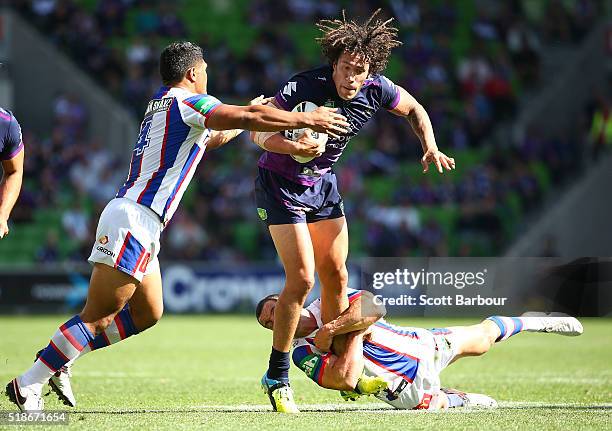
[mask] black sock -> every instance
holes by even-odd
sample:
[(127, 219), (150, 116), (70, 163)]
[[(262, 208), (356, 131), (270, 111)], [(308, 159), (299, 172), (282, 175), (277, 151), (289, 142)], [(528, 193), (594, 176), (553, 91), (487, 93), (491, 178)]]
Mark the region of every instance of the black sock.
[(290, 361), (289, 352), (283, 352), (276, 350), (273, 346), (270, 356), (269, 363), (269, 367), (267, 373), (268, 378), (277, 380), (288, 381), (290, 376), (288, 374), (290, 366)]

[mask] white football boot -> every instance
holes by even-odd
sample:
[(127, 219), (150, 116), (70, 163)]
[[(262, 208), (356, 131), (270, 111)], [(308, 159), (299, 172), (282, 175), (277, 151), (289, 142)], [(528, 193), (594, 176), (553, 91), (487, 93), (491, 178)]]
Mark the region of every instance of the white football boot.
[(538, 332), (553, 333), (568, 336), (580, 336), (583, 332), (583, 325), (575, 318), (563, 313), (553, 312), (554, 313), (534, 312), (525, 312), (521, 317), (525, 324), (526, 328), (525, 330), (529, 332)]
[(12, 402), (17, 405), (22, 412), (27, 412), (42, 411), (44, 408), (44, 401), (42, 398), (41, 393), (37, 392), (29, 387), (22, 387), (19, 383), (19, 377), (16, 377), (6, 385), (6, 394), (10, 400)]
[(64, 404), (71, 407), (76, 407), (76, 400), (70, 384), (70, 378), (73, 377), (69, 366), (64, 366), (51, 377), (49, 381), (49, 385), (53, 391)]
[[(71, 387), (70, 379), (72, 375), (71, 371), (72, 361), (62, 367), (54, 374), (53, 374), (49, 380), (49, 385), (53, 392), (57, 395), (59, 400), (65, 405), (72, 407), (76, 407), (76, 399)], [(36, 358), (44, 351), (42, 350), (37, 353)]]
[(491, 408), (497, 408), (498, 404), (496, 400), (486, 395), (482, 394), (469, 393), (465, 393), (465, 397), (464, 399), (466, 402), (465, 406), (468, 407)]
[(469, 393), (450, 388), (441, 388), (441, 391), (447, 394), (447, 395), (452, 394), (459, 396), (463, 401), (463, 407), (474, 408), (497, 408), (498, 404), (496, 400), (488, 396), (483, 394)]

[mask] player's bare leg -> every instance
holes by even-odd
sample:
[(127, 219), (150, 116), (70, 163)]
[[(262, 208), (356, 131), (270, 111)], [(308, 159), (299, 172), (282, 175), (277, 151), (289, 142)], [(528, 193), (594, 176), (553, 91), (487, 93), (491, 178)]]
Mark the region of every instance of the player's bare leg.
[(157, 270), (145, 275), (141, 283), (137, 288), (128, 302), (130, 309), (132, 319), (137, 330), (141, 332), (155, 325), (161, 318), (163, 314), (163, 305), (162, 282), (161, 273), (158, 267)]
[(309, 232), (305, 223), (297, 224), (271, 225), (269, 229), (278, 254), (285, 270), (286, 281), (275, 308), (273, 343), (268, 370), (262, 379), (262, 383), (275, 410), (286, 412), (297, 412), (291, 390), (288, 384), (288, 373), (290, 365), (289, 353), (302, 308), (308, 294), (314, 285), (314, 275), (315, 267), (313, 250)]
[(321, 282), (321, 305), (323, 323), (327, 323), (339, 316), (349, 305), (347, 296), (348, 274), (346, 266), (346, 261), (348, 254), (348, 230), (345, 216), (334, 219), (324, 220), (308, 224), (314, 252), (316, 270)]
[(7, 385), (7, 396), (22, 410), (41, 410), (44, 406), (41, 396), (43, 385), (67, 363), (79, 356), (84, 347), (94, 340), (95, 335), (102, 333), (111, 323), (116, 315), (121, 311), (136, 289), (137, 280), (113, 268), (103, 264), (95, 264), (93, 269), (86, 303), (83, 311), (63, 324), (51, 339), (49, 344), (40, 355), (30, 369)]
[(89, 330), (95, 335), (102, 333), (112, 322), (116, 314), (120, 312), (135, 292), (138, 282), (136, 279), (116, 269), (104, 264), (96, 263), (93, 268), (87, 299), (83, 310), (79, 315)]
[(493, 322), (489, 320), (485, 320), (477, 325), (448, 327), (451, 334), (447, 336), (452, 342), (457, 353), (452, 362), (463, 357), (482, 355), (490, 350), (501, 333), (499, 327)]
[(447, 328), (451, 333), (446, 336), (453, 344), (457, 354), (453, 361), (462, 357), (483, 355), (496, 343), (506, 340), (512, 336), (524, 331), (533, 332), (554, 333), (569, 336), (577, 336), (583, 332), (582, 326), (578, 320), (569, 316), (556, 316), (542, 313), (535, 316), (508, 317), (502, 316), (493, 316), (476, 325), (451, 327)]

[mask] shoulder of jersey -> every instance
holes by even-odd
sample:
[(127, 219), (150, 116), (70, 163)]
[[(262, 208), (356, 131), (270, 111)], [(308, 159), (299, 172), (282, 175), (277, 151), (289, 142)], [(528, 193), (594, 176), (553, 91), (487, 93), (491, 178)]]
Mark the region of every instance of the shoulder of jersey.
[(11, 121), (13, 117), (11, 111), (9, 111), (1, 107), (0, 108), (0, 120), (5, 121)]
[(381, 85), (381, 80), (386, 79), (383, 75), (377, 74), (370, 77), (365, 80), (364, 84), (366, 87), (371, 86), (376, 87), (380, 87)]

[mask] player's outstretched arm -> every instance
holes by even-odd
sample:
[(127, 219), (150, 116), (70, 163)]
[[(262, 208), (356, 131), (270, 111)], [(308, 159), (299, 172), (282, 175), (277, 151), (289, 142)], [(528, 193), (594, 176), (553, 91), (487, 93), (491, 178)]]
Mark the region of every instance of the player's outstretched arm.
[[(241, 129), (231, 129), (233, 130), (214, 131), (211, 133), (211, 137), (207, 144), (207, 150), (210, 150), (218, 148), (226, 144), (235, 138), (239, 135), (245, 130)], [(249, 101), (249, 106), (258, 105), (262, 105), (268, 103), (268, 99), (263, 97), (265, 96), (261, 95)]]
[(207, 120), (207, 127), (216, 130), (242, 129), (254, 131), (273, 132), (301, 128), (309, 128), (317, 132), (334, 133), (344, 133), (348, 124), (344, 116), (335, 112), (334, 108), (320, 107), (311, 112), (289, 112), (264, 105), (240, 106), (222, 104), (213, 112)]
[(406, 118), (414, 132), (420, 140), (424, 154), (421, 160), (424, 172), (428, 171), (430, 163), (434, 163), (439, 173), (443, 173), (444, 169), (448, 170), (455, 169), (455, 163), (454, 159), (447, 156), (439, 150), (436, 143), (432, 124), (426, 111), (420, 103), (402, 87), (396, 86), (400, 92), (400, 99), (397, 105), (391, 112), (399, 116)]
[(3, 175), (0, 184), (0, 239), (7, 235), (9, 231), (8, 224), (8, 220), (11, 212), (18, 198), (21, 188), (23, 175), (24, 155), (23, 148), (19, 153), (12, 158), (1, 162), (3, 170)]
[(387, 314), (384, 305), (375, 303), (373, 293), (366, 291), (359, 291), (359, 296), (351, 302), (349, 306), (340, 316), (324, 325), (320, 328), (315, 337), (314, 341), (317, 348), (324, 352), (330, 351), (332, 341), (336, 336), (366, 329)]

